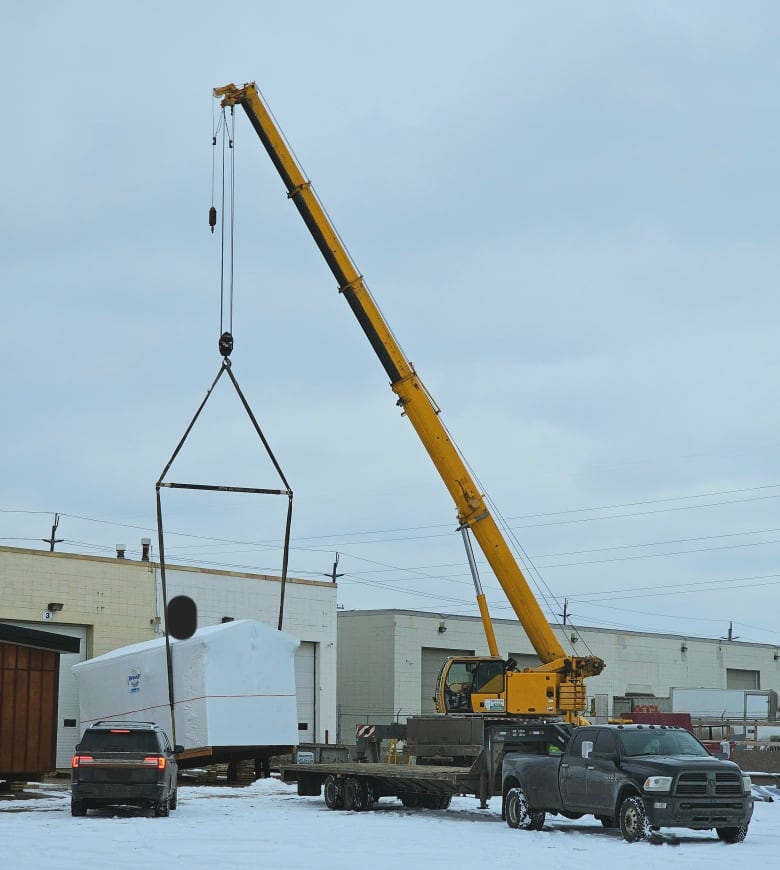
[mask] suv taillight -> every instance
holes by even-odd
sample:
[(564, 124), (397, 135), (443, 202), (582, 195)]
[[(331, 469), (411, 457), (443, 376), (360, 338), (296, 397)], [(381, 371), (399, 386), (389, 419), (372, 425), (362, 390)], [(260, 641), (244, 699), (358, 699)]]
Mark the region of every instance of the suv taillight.
[(166, 767), (166, 758), (163, 756), (148, 756), (144, 758), (143, 764), (148, 765), (153, 765), (162, 770)]
[(82, 764), (88, 764), (93, 762), (94, 758), (91, 756), (77, 755), (72, 756), (71, 765), (73, 769), (78, 768)]

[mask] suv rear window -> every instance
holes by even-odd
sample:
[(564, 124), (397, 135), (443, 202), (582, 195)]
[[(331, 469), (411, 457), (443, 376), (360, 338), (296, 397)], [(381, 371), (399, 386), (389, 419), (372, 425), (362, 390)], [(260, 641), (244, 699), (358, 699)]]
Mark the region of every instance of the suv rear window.
[(98, 751), (139, 752), (156, 753), (160, 751), (155, 732), (133, 730), (114, 733), (110, 730), (86, 730), (80, 744), (80, 751)]

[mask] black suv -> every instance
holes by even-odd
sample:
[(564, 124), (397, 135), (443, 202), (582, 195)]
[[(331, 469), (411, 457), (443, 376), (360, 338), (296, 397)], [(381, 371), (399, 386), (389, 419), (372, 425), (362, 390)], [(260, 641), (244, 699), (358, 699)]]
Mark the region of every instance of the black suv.
[(168, 816), (170, 810), (177, 807), (177, 785), (178, 767), (174, 753), (184, 751), (180, 745), (172, 747), (164, 730), (153, 722), (106, 720), (97, 722), (86, 729), (72, 759), (71, 810), (73, 816), (85, 816), (89, 809), (112, 805), (129, 805), (153, 809), (155, 816)]

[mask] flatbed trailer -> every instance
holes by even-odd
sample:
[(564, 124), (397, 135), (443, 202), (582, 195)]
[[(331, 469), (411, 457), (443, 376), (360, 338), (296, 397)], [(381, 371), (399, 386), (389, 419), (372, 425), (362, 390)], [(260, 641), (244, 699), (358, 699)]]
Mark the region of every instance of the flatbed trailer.
[(392, 763), (347, 761), (282, 764), (280, 770), (281, 781), (297, 784), (300, 796), (319, 796), (322, 792), (329, 809), (368, 810), (382, 797), (396, 797), (407, 807), (430, 809), (447, 809), (453, 795), (475, 795), (484, 809), (492, 796), (503, 795), (502, 764), (507, 752), (546, 753), (550, 745), (563, 750), (570, 736), (570, 725), (558, 722), (499, 719), (471, 716), (458, 717), (433, 714), (410, 717), (405, 726), (405, 738), (411, 763)]
[(318, 796), (323, 792), (328, 808), (358, 811), (372, 809), (381, 797), (396, 797), (407, 807), (431, 809), (447, 809), (453, 795), (473, 793), (479, 794), (480, 770), (472, 767), (419, 764), (360, 762), (338, 762), (334, 763), (299, 763), (280, 766), (281, 780), (287, 783), (297, 783), (299, 796)]

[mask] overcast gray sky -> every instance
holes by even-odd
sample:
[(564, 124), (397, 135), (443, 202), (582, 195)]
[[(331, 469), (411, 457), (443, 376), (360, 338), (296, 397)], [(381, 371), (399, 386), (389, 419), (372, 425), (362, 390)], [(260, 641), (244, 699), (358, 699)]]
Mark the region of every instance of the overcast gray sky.
[[(120, 541), (136, 559), (144, 536), (156, 537), (154, 484), (219, 368), (220, 236), (209, 234), (215, 85), (256, 81), (397, 336), (439, 405), (455, 441), (553, 596), (543, 607), (554, 618), (565, 600), (577, 624), (717, 637), (732, 631), (744, 640), (780, 643), (780, 499), (777, 323), (779, 7), (772, 2), (336, 3), (17, 3), (5, 10), (0, 59), (7, 108), (0, 148), (4, 170), (1, 246), (4, 293), (1, 537), (4, 544), (40, 549), (59, 511), (58, 550), (109, 555)], [(295, 494), (291, 574), (322, 579), (339, 553), (339, 605), (477, 613), (451, 499), (408, 423), (399, 414), (385, 376), (243, 113), (236, 113), (234, 371)], [(167, 559), (279, 573), (285, 499), (176, 492), (163, 496)], [(276, 488), (278, 480), (226, 380), (220, 383), (168, 480)], [(511, 617), (500, 589), (478, 557), (494, 616)]]

